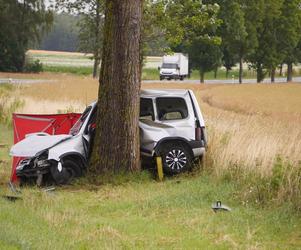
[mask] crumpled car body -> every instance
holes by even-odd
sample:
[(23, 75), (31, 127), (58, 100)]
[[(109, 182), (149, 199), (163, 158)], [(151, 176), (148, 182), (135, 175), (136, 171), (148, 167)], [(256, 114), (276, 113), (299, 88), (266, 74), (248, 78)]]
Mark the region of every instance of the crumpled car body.
[[(165, 168), (172, 170), (176, 173), (184, 170), (188, 161), (202, 156), (205, 152), (206, 145), (207, 141), (204, 120), (195, 96), (191, 90), (142, 90), (140, 96), (140, 122), (139, 120), (140, 133), (141, 155), (146, 158), (152, 159), (155, 156), (162, 155), (165, 160)], [(11, 156), (26, 157), (18, 165), (16, 171), (17, 176), (22, 180), (30, 178), (34, 178), (38, 184), (42, 184), (43, 176), (50, 174), (55, 180), (56, 184), (64, 184), (74, 177), (82, 175), (87, 166), (93, 138), (93, 129), (96, 118), (97, 103), (95, 102), (86, 108), (81, 117), (71, 129), (69, 135), (50, 135), (43, 133), (30, 134), (23, 140), (13, 146), (10, 152)]]

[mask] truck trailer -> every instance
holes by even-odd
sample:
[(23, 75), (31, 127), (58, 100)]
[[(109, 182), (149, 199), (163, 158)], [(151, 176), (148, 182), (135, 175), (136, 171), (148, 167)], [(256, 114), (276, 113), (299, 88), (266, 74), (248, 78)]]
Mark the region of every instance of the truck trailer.
[(188, 65), (189, 64), (188, 55), (185, 55), (181, 53), (175, 53), (171, 55), (167, 55), (163, 56), (162, 61), (162, 65), (163, 66), (159, 67), (160, 73), (160, 80), (166, 79), (168, 80), (175, 79), (173, 80), (181, 79), (179, 80), (184, 80), (184, 78), (188, 76), (189, 72)]

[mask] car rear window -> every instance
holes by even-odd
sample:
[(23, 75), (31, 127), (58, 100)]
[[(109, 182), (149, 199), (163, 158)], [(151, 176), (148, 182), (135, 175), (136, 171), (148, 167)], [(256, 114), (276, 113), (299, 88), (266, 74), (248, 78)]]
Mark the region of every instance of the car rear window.
[(184, 99), (183, 98), (173, 97), (161, 97), (156, 99), (156, 102), (159, 120), (163, 121), (166, 120), (175, 120), (184, 119), (188, 117), (188, 111), (186, 103)]

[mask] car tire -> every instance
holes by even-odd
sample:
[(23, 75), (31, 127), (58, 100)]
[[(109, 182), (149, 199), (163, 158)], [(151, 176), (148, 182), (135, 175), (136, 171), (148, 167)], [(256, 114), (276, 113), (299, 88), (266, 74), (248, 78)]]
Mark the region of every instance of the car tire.
[(160, 150), (159, 151), (159, 155), (162, 157), (163, 169), (166, 174), (170, 174), (172, 175), (187, 171), (188, 170), (192, 167), (192, 162), (193, 158), (189, 150), (183, 143), (170, 142), (163, 145), (162, 145)]
[(71, 183), (74, 179), (74, 178), (79, 177), (82, 175), (82, 169), (80, 165), (75, 161), (70, 159), (66, 159), (66, 160), (63, 159), (60, 167), (57, 165), (52, 167), (51, 170), (51, 174), (53, 179), (57, 185), (63, 185)]

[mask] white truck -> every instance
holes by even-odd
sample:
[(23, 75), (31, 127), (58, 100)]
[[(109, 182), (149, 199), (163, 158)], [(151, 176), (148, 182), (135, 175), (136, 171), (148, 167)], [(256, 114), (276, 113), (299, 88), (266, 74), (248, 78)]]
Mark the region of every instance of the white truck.
[(171, 55), (167, 55), (163, 56), (162, 61), (162, 65), (163, 66), (159, 67), (160, 73), (160, 80), (166, 79), (170, 80), (173, 79), (177, 80), (178, 79), (183, 80), (184, 78), (188, 76), (189, 72), (188, 63), (189, 65), (188, 55), (185, 55), (181, 53), (175, 53)]

